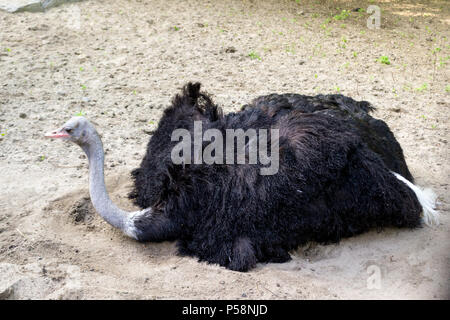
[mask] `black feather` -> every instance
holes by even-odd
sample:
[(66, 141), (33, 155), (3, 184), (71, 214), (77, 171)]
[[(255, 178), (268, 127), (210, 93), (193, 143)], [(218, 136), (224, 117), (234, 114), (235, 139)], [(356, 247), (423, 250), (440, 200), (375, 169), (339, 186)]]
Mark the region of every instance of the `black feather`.
[[(200, 84), (189, 83), (165, 111), (155, 132), (148, 143), (147, 152), (139, 168), (133, 170), (134, 188), (131, 196), (139, 206), (152, 208), (158, 217), (156, 223), (152, 219), (139, 221), (140, 241), (178, 239), (179, 254), (193, 255), (201, 260), (219, 264), (233, 270), (248, 271), (258, 262), (283, 262), (290, 259), (288, 251), (309, 241), (324, 243), (337, 242), (342, 238), (356, 235), (371, 229), (391, 226), (412, 228), (420, 225), (421, 207), (413, 191), (395, 177), (390, 171), (395, 171), (412, 180), (404, 159), (402, 149), (385, 123), (369, 116), (373, 108), (368, 102), (359, 102), (341, 95), (320, 95), (312, 97), (293, 94), (271, 95), (258, 98), (238, 112), (224, 115), (207, 94), (200, 92)], [(194, 120), (202, 120), (204, 130), (214, 128), (224, 132), (228, 128), (261, 129), (278, 128), (280, 133), (280, 166), (277, 174), (264, 176), (259, 174), (261, 165), (214, 165), (198, 164), (176, 165), (172, 163), (170, 155), (175, 142), (170, 141), (172, 130), (182, 127), (192, 132)]]

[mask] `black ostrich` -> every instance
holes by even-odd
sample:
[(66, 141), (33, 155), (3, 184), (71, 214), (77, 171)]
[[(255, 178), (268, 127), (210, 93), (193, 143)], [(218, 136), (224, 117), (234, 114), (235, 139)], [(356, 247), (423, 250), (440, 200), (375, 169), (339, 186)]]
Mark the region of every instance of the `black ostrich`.
[[(289, 251), (309, 241), (324, 243), (338, 242), (341, 238), (356, 235), (373, 228), (381, 228), (389, 226), (413, 228), (420, 226), (423, 219), (426, 224), (437, 222), (437, 213), (434, 209), (435, 197), (430, 190), (423, 190), (412, 184), (412, 177), (407, 167), (401, 147), (388, 127), (383, 121), (372, 118), (369, 113), (373, 108), (370, 104), (339, 95), (304, 96), (296, 94), (270, 95), (257, 98), (239, 112), (224, 115), (207, 94), (200, 92), (200, 83), (188, 83), (165, 111), (156, 130), (148, 143), (147, 152), (140, 166), (132, 172), (135, 186), (130, 196), (144, 210), (130, 213), (121, 210), (112, 203), (106, 191), (103, 173), (104, 156), (102, 143), (94, 127), (84, 117), (74, 117), (59, 129), (47, 134), (48, 137), (69, 139), (82, 147), (89, 159), (91, 199), (96, 210), (107, 222), (139, 241), (155, 241), (178, 240), (179, 254), (195, 256), (200, 260), (218, 264), (232, 270), (246, 271), (254, 267), (257, 262), (284, 262), (290, 259)], [(194, 134), (194, 121), (201, 121), (203, 131), (214, 128), (225, 135), (228, 129), (279, 129), (279, 170), (274, 175), (260, 175), (261, 164), (192, 164), (175, 164), (170, 154), (178, 142), (171, 139), (174, 129), (184, 129)], [(208, 145), (203, 142), (201, 151)]]

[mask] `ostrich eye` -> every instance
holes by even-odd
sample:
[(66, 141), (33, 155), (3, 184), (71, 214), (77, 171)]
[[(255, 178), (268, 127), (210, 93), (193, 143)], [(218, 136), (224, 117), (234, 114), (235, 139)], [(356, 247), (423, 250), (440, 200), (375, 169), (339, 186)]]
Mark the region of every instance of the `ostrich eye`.
[(70, 133), (74, 130), (71, 128), (66, 128), (65, 130), (68, 134), (72, 134)]

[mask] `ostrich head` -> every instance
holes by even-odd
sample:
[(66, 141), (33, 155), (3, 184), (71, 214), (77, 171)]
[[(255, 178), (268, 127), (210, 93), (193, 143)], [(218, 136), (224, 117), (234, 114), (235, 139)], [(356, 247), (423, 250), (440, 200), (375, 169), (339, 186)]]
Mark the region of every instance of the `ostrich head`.
[(60, 128), (47, 133), (45, 136), (49, 138), (58, 138), (70, 141), (75, 143), (82, 147), (88, 145), (93, 142), (92, 137), (97, 135), (95, 128), (87, 119), (81, 116), (75, 116), (69, 120)]
[(76, 116), (67, 121), (63, 126), (44, 135), (49, 138), (56, 138), (70, 141), (80, 146), (86, 154), (89, 160), (89, 189), (92, 203), (97, 212), (109, 223), (133, 238), (137, 239), (135, 220), (142, 216), (151, 214), (151, 208), (140, 211), (132, 212), (127, 212), (120, 209), (112, 202), (107, 192), (104, 180), (104, 152), (101, 140), (94, 126), (85, 118), (81, 116)]

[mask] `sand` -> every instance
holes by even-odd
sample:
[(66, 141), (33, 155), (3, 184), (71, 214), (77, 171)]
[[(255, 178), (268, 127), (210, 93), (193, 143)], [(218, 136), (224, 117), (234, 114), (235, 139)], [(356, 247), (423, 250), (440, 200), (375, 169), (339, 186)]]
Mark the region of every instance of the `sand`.
[[(381, 1), (381, 29), (369, 30), (366, 25), (367, 14), (352, 11), (346, 19), (325, 21), (345, 9), (367, 8), (370, 2), (330, 1), (194, 1), (93, 0), (56, 7), (44, 13), (0, 13), (0, 230), (0, 299), (430, 299), (450, 298), (449, 137), (450, 57), (450, 6), (444, 1)], [(142, 244), (127, 238), (101, 220), (89, 204), (86, 158), (76, 145), (43, 139), (44, 133), (61, 125), (74, 114), (81, 112), (99, 127), (106, 150), (106, 181), (113, 200), (126, 209), (134, 208), (126, 196), (131, 187), (130, 171), (139, 165), (149, 138), (170, 98), (188, 81), (200, 81), (225, 112), (238, 110), (241, 105), (262, 94), (292, 92), (310, 94), (337, 92), (371, 102), (378, 108), (374, 115), (388, 123), (403, 147), (408, 164), (419, 185), (432, 188), (438, 195), (441, 225), (413, 230), (391, 229), (370, 232), (329, 246), (310, 244), (291, 253), (292, 261), (281, 264), (260, 264), (248, 273), (241, 273), (178, 256), (173, 242)], [(390, 64), (380, 63), (380, 56), (388, 57)]]

